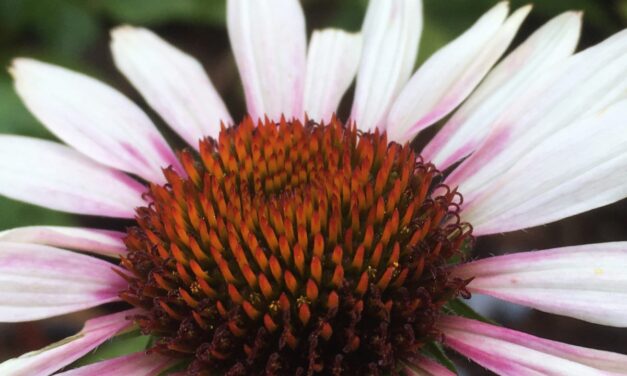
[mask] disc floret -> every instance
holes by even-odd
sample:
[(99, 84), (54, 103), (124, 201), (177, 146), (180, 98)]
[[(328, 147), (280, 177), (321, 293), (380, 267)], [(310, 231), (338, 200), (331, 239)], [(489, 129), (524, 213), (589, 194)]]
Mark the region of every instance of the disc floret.
[(384, 133), (360, 133), (334, 119), (328, 124), (295, 121), (260, 122), (256, 128), (249, 118), (237, 126), (222, 129), (218, 140), (203, 139), (197, 153), (186, 149), (179, 155), (187, 176), (165, 169), (167, 185), (151, 185), (147, 196), (151, 205), (137, 209), (137, 226), (129, 229), (126, 243), (129, 253), (121, 262), (128, 271), (129, 287), (119, 295), (129, 303), (144, 309), (135, 319), (144, 331), (157, 337), (153, 350), (190, 359), (189, 374), (266, 375), (307, 374), (350, 375), (395, 373), (400, 359), (414, 357), (423, 345), (439, 335), (433, 327), (442, 306), (461, 292), (466, 282), (449, 277), (445, 265), (471, 237), (471, 227), (459, 221), (460, 194), (439, 183), (440, 174), (433, 165), (417, 159), (410, 147), (388, 142)]

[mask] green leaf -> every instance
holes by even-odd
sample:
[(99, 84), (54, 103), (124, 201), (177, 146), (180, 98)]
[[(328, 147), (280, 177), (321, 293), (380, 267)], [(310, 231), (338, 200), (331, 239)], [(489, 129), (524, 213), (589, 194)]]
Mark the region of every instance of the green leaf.
[(454, 363), (450, 359), (446, 354), (444, 349), (439, 342), (434, 341), (427, 344), (423, 347), (422, 352), (426, 355), (434, 359), (454, 373), (458, 373)]
[(180, 372), (185, 373), (184, 371), (186, 370), (189, 364), (189, 361), (182, 361), (164, 370), (157, 375), (160, 376), (165, 376), (173, 374)]
[(490, 319), (485, 317), (478, 313), (473, 309), (465, 303), (459, 299), (455, 299), (450, 301), (446, 304), (444, 308), (445, 312), (472, 319), (495, 325), (499, 325), (498, 323)]
[(3, 230), (22, 226), (37, 225), (76, 225), (75, 217), (69, 214), (58, 212), (40, 207), (16, 201), (0, 196), (0, 212), (3, 214), (0, 217), (0, 231)]
[(141, 351), (146, 349), (152, 336), (142, 335), (138, 329), (126, 333), (116, 336), (104, 343), (94, 350), (74, 363), (70, 368), (74, 368), (113, 358)]

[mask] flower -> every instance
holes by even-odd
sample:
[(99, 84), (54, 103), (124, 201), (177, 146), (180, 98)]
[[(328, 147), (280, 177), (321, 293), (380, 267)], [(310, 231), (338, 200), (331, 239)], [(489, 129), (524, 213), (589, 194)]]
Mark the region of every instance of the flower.
[[(313, 33), (307, 52), (303, 12), (296, 0), (228, 1), (228, 31), (244, 87), (249, 116), (236, 125), (199, 63), (146, 30), (125, 26), (113, 30), (112, 50), (116, 64), (154, 110), (192, 147), (175, 154), (148, 117), (135, 104), (110, 87), (78, 73), (30, 59), (15, 59), (11, 68), (18, 94), (33, 114), (66, 144), (8, 135), (0, 137), (0, 194), (69, 213), (135, 219), (126, 233), (84, 228), (38, 226), (13, 229), (0, 233), (0, 321), (15, 322), (42, 319), (123, 299), (135, 307), (87, 321), (80, 333), (54, 345), (0, 364), (1, 374), (48, 374), (56, 372), (116, 335), (137, 326), (155, 338), (152, 350), (118, 357), (64, 372), (70, 375), (113, 374), (158, 374), (183, 361), (190, 374), (365, 374), (398, 373), (443, 375), (452, 373), (423, 351), (428, 342), (443, 344), (501, 375), (627, 373), (627, 356), (557, 343), (465, 317), (449, 305), (472, 293), (485, 294), (552, 313), (625, 328), (627, 242), (607, 243), (511, 254), (466, 263), (464, 257), (475, 236), (516, 230), (556, 221), (627, 197), (627, 132), (624, 121), (627, 110), (627, 31), (619, 33), (597, 45), (574, 55), (580, 28), (580, 13), (567, 12), (552, 19), (497, 64), (531, 7), (522, 7), (508, 16), (508, 3), (498, 3), (463, 34), (438, 51), (412, 75), (421, 29), (420, 0), (371, 0), (360, 34), (330, 29)], [(417, 134), (457, 109), (417, 158), (408, 144)], [(345, 125), (333, 113), (356, 75), (353, 109)]]

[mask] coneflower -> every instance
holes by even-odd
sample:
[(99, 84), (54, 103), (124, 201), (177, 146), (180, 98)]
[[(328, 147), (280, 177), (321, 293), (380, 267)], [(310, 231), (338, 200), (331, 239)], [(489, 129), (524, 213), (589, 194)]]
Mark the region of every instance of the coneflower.
[[(228, 31), (244, 86), (249, 115), (235, 123), (199, 63), (146, 30), (125, 26), (112, 31), (114, 61), (147, 101), (190, 147), (174, 153), (148, 117), (136, 105), (112, 88), (83, 75), (29, 59), (15, 59), (11, 68), (18, 94), (43, 124), (68, 145), (11, 135), (0, 136), (0, 194), (66, 212), (134, 220), (125, 233), (84, 228), (33, 226), (0, 232), (0, 322), (16, 322), (43, 319), (116, 301), (128, 302), (128, 309), (87, 321), (81, 333), (46, 348), (0, 364), (2, 375), (48, 375), (63, 369), (62, 375), (151, 375), (183, 372), (192, 375), (452, 375), (433, 351), (444, 345), (503, 375), (552, 374), (627, 374), (627, 356), (548, 341), (464, 316), (457, 306), (474, 292), (554, 313), (610, 326), (627, 327), (627, 242), (609, 243), (513, 254), (467, 262), (475, 237), (545, 224), (627, 197), (627, 35), (624, 31), (593, 47), (573, 55), (580, 30), (580, 13), (568, 12), (552, 19), (496, 65), (531, 8), (522, 7), (509, 16), (506, 2), (496, 5), (459, 37), (433, 55), (412, 75), (421, 29), (420, 0), (371, 0), (361, 34), (330, 29), (314, 32), (307, 52), (304, 17), (297, 0), (228, 1)], [(147, 350), (69, 370), (64, 368), (114, 336), (136, 328), (152, 338)], [(408, 144), (417, 134), (457, 109), (423, 151), (414, 151)], [(333, 114), (356, 74), (356, 91), (350, 118), (342, 121)]]

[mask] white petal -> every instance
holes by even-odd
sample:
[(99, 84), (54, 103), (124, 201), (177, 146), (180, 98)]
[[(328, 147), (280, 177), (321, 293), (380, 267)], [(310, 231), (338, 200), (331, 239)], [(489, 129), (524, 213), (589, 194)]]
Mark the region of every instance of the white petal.
[(160, 375), (175, 359), (155, 353), (148, 354), (144, 351), (135, 353), (102, 361), (81, 367), (57, 374), (59, 376), (91, 376), (95, 375), (102, 376), (116, 376), (120, 375), (147, 376)]
[(8, 360), (0, 364), (0, 374), (14, 376), (34, 376), (49, 375), (80, 358), (131, 324), (132, 323), (124, 318), (137, 312), (130, 310), (100, 317), (86, 321), (85, 325), (79, 333), (37, 351), (27, 353), (19, 357)]
[(506, 171), (486, 185), (467, 206), (463, 212), (464, 219), (472, 223), (476, 235), (517, 230), (551, 222), (615, 202), (627, 196), (627, 111), (627, 99), (606, 109), (588, 116), (563, 128), (541, 141), (518, 160)]
[(422, 151), (422, 156), (427, 160), (434, 162), (439, 169), (443, 170), (472, 152), (488, 134), (497, 116), (504, 110), (504, 106), (523, 92), (529, 83), (550, 67), (560, 63), (574, 52), (581, 30), (581, 12), (566, 12), (554, 18), (539, 29), (492, 70), (476, 90)]
[(81, 214), (130, 218), (134, 217), (134, 208), (145, 205), (140, 196), (146, 190), (142, 185), (123, 173), (103, 166), (88, 159), (71, 148), (53, 142), (18, 136), (0, 135), (0, 194), (16, 199), (57, 210)]
[(423, 64), (413, 76), (394, 103), (387, 120), (387, 128), (389, 139), (402, 143), (411, 141), (418, 132), (441, 119), (461, 103), (473, 90), (505, 51), (514, 37), (519, 27), (531, 9), (531, 6), (526, 6), (516, 11), (506, 20), (508, 9), (508, 2), (500, 2), (477, 21), (472, 27), (459, 37), (438, 51)]
[(444, 317), (438, 321), (438, 325), (445, 335), (444, 344), (494, 372), (503, 376), (538, 375), (594, 375), (623, 374), (627, 373), (627, 356), (619, 354), (569, 345), (536, 337), (523, 333), (460, 317)]
[(545, 71), (528, 83), (525, 90), (509, 100), (500, 108), (501, 112), (495, 117), (494, 126), (490, 134), (480, 147), (457, 168), (447, 179), (447, 184), (454, 186), (458, 185), (468, 203), (472, 198), (486, 189), (496, 177), (500, 176), (541, 141), (562, 128), (587, 115), (593, 115), (624, 97), (627, 89), (627, 29), (597, 45), (574, 55)]
[(375, 127), (383, 127), (385, 119), (392, 103), (411, 75), (416, 59), (422, 27), (422, 2), (418, 0), (371, 0), (369, 4), (362, 28), (363, 36), (363, 49), (359, 68), (351, 117), (361, 130), (369, 130)]
[(36, 320), (82, 310), (110, 302), (120, 300), (117, 294), (127, 286), (124, 280), (114, 272), (114, 264), (89, 256), (43, 245), (18, 243), (0, 242), (0, 322), (16, 322)]
[(627, 273), (627, 241), (614, 243), (594, 244), (531, 252), (524, 252), (488, 258), (458, 266), (453, 269), (453, 275), (462, 278), (474, 278), (468, 286), (469, 291), (493, 296), (501, 299), (528, 306), (551, 313), (569, 316), (599, 324), (621, 327), (627, 327)]
[(306, 68), (306, 40), (304, 15), (298, 0), (229, 0), (227, 7), (227, 24), (230, 41), (243, 84), (249, 113), (253, 120), (263, 119), (266, 114), (271, 120), (278, 120), (283, 113), (288, 119), (295, 117), (300, 119), (303, 115), (303, 103), (304, 79)]
[(304, 108), (309, 118), (315, 121), (321, 121), (328, 122), (336, 111), (342, 97), (355, 77), (360, 59), (362, 39), (361, 34), (354, 34), (332, 29), (327, 29), (313, 32), (310, 43), (307, 58), (307, 71), (305, 83), (304, 102)]
[(118, 68), (139, 91), (152, 108), (190, 145), (197, 148), (199, 139), (208, 136), (217, 138), (222, 121), (228, 125), (233, 122), (223, 102), (200, 63), (195, 59), (167, 43), (149, 30), (127, 26), (123, 26), (112, 30), (111, 47), (115, 63)]
[(122, 239), (125, 235), (125, 233), (114, 231), (85, 228), (54, 226), (29, 226), (11, 229), (0, 232), (0, 242), (6, 242), (23, 243), (47, 245), (56, 247), (88, 252), (106, 256), (118, 258), (122, 254), (126, 254), (127, 250)]
[(49, 129), (62, 140), (87, 156), (105, 165), (129, 172), (153, 182), (165, 182), (161, 169), (170, 165), (178, 168), (179, 164), (171, 149), (147, 116), (130, 100), (112, 88), (92, 78), (60, 67), (30, 59), (21, 58), (14, 60), (10, 70), (15, 79), (16, 90), (30, 111)]

